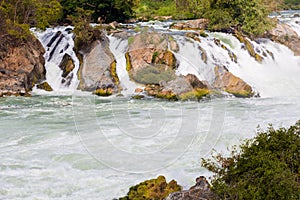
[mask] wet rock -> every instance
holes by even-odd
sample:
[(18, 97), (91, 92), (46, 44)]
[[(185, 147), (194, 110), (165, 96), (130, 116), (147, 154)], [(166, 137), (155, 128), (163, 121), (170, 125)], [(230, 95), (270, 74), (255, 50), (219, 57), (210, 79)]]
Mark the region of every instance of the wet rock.
[(235, 37), (242, 43), (244, 43), (246, 49), (250, 55), (254, 58), (255, 58), (255, 60), (261, 63), (263, 60), (263, 58), (257, 53), (256, 52), (254, 48), (254, 47), (249, 40), (250, 39), (248, 39), (239, 33), (235, 33)]
[(166, 198), (170, 193), (179, 191), (181, 190), (181, 186), (177, 184), (176, 180), (171, 180), (168, 184), (164, 176), (160, 176), (155, 179), (153, 179), (147, 180), (136, 185), (131, 187), (129, 191), (125, 197), (119, 198), (119, 200), (135, 200), (150, 199), (157, 200)]
[(40, 89), (47, 91), (53, 91), (53, 90), (50, 85), (46, 82), (44, 82), (42, 83), (37, 85), (37, 88)]
[(134, 80), (139, 83), (146, 84), (150, 84), (157, 83), (161, 80), (169, 81), (175, 77), (175, 70), (177, 67), (177, 61), (174, 54), (168, 50), (168, 44), (171, 42), (174, 47), (177, 48), (174, 40), (171, 40), (168, 35), (164, 34), (153, 33), (149, 33), (143, 34), (143, 33), (135, 36), (130, 39), (129, 50), (126, 54), (126, 68), (129, 73), (130, 77)]
[(22, 41), (7, 35), (3, 36), (0, 36), (0, 70), (1, 68), (0, 77), (0, 90), (3, 95), (7, 96), (11, 95), (20, 96), (28, 96), (28, 92), (30, 92), (34, 85), (41, 82), (45, 80), (45, 75), (46, 71), (44, 66), (45, 62), (43, 55), (45, 51), (43, 47), (38, 40), (34, 36), (30, 36), (25, 40)]
[(199, 39), (199, 34), (194, 32), (187, 32), (185, 35), (185, 36), (194, 40), (194, 41), (201, 42), (200, 37)]
[(189, 189), (190, 190), (185, 190), (173, 193), (172, 193), (164, 200), (210, 200), (214, 199), (215, 196), (211, 190), (210, 184), (208, 182), (205, 177), (201, 176), (196, 179), (196, 184)]
[(145, 91), (149, 96), (153, 96), (157, 98), (160, 98), (170, 100), (199, 100), (210, 93), (210, 91), (206, 85), (198, 79), (195, 75), (189, 74), (186, 76), (182, 76), (176, 77), (176, 79), (166, 82), (167, 81), (162, 81), (161, 80), (159, 84), (150, 84), (146, 85)]
[(62, 78), (63, 76), (62, 83), (65, 85), (70, 85), (71, 82), (73, 77), (73, 74), (71, 73), (75, 67), (74, 62), (71, 57), (70, 55), (66, 54), (65, 54), (60, 64), (59, 65), (59, 66), (62, 70), (63, 71)]
[(135, 93), (142, 93), (143, 91), (143, 89), (141, 88), (136, 88), (135, 91)]
[(79, 81), (80, 79), (79, 89), (86, 91), (91, 91), (98, 95), (103, 96), (108, 96), (117, 93), (119, 90), (119, 80), (116, 73), (116, 64), (115, 59), (112, 53), (109, 48), (109, 42), (108, 38), (104, 37), (100, 40), (95, 40), (88, 48), (83, 50), (83, 55), (82, 64), (79, 71)]
[(216, 66), (215, 69), (216, 78), (213, 84), (213, 88), (214, 87), (217, 89), (219, 89), (234, 95), (234, 96), (239, 97), (250, 97), (254, 96), (254, 93), (250, 85), (249, 85), (241, 79), (240, 78), (235, 76), (231, 73), (224, 67), (222, 67)]
[(110, 23), (109, 22), (109, 26), (113, 28), (114, 29), (116, 29), (119, 25), (119, 23), (115, 21), (114, 21)]
[(276, 27), (267, 33), (266, 36), (267, 37), (276, 42), (278, 42), (288, 47), (294, 52), (295, 56), (300, 56), (300, 38), (298, 35), (289, 25), (285, 24), (278, 23)]
[(179, 22), (174, 24), (170, 27), (171, 29), (186, 30), (205, 30), (207, 28), (208, 24), (208, 20), (206, 19), (196, 19), (194, 20), (189, 20), (185, 22)]

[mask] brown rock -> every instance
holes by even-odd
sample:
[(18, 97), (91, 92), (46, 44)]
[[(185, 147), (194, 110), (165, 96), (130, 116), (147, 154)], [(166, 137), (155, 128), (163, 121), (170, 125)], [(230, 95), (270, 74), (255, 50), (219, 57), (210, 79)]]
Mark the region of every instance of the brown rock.
[(135, 93), (142, 93), (143, 91), (144, 90), (140, 88), (136, 88), (135, 91)]
[(254, 93), (250, 85), (249, 85), (241, 79), (240, 78), (235, 76), (231, 73), (224, 67), (215, 66), (215, 72), (216, 78), (213, 84), (213, 86), (217, 89), (219, 89), (234, 95), (234, 96), (239, 97), (251, 97), (255, 94)]
[[(142, 33), (133, 37), (130, 45), (129, 46), (129, 50), (126, 55), (127, 63), (127, 69), (131, 77), (135, 80), (134, 76), (136, 76), (137, 72), (141, 70), (150, 66), (155, 66), (157, 65), (160, 69), (163, 64), (166, 70), (171, 69), (175, 69), (177, 62), (175, 56), (172, 52), (168, 50), (168, 45), (171, 40), (168, 35), (155, 33)], [(172, 42), (173, 46), (177, 45)]]
[(43, 55), (45, 50), (38, 40), (34, 36), (30, 36), (25, 40), (19, 40), (7, 35), (5, 36), (0, 36), (0, 90), (3, 95), (24, 95), (28, 93), (36, 83), (42, 82), (45, 78), (46, 71), (44, 66), (45, 62)]
[(300, 56), (300, 38), (298, 35), (289, 25), (285, 24), (278, 23), (276, 27), (272, 30), (267, 33), (267, 37), (276, 42), (278, 42), (288, 47), (294, 52), (295, 56)]
[(193, 20), (189, 20), (185, 22), (180, 22), (176, 23), (169, 28), (175, 29), (182, 30), (203, 30), (207, 28), (208, 24), (208, 20), (206, 19), (197, 19)]
[(97, 40), (92, 43), (88, 48), (88, 50), (85, 49), (80, 52), (85, 52), (83, 55), (83, 62), (80, 68), (79, 75), (80, 82), (79, 89), (86, 91), (92, 91), (98, 95), (105, 94), (105, 96), (112, 94), (117, 93), (119, 89), (118, 86), (118, 79), (115, 73), (115, 60), (113, 55), (109, 48), (109, 39), (105, 37), (101, 40)]

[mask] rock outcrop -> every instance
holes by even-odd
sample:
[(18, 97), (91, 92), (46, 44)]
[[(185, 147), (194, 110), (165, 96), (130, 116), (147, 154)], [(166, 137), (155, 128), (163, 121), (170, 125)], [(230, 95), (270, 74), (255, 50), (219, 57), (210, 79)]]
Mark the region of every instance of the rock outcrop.
[(207, 85), (200, 81), (195, 75), (189, 74), (186, 76), (180, 76), (175, 79), (168, 82), (164, 81), (162, 81), (158, 84), (150, 84), (146, 85), (145, 90), (147, 94), (147, 95), (152, 96), (159, 98), (171, 100), (199, 100), (210, 93), (209, 89), (208, 89)]
[(62, 76), (63, 78), (63, 80), (62, 80), (65, 85), (70, 85), (71, 82), (73, 77), (71, 76), (67, 76), (71, 73), (69, 72), (72, 72), (75, 67), (74, 63), (70, 55), (66, 54), (65, 54), (60, 64), (59, 65), (60, 69), (61, 68), (63, 72)]
[(217, 89), (222, 90), (228, 93), (232, 94), (237, 97), (251, 97), (255, 94), (254, 93), (250, 85), (249, 85), (241, 79), (240, 78), (235, 76), (224, 67), (215, 66), (215, 72), (216, 78), (213, 84), (213, 87)]
[(43, 55), (45, 51), (43, 47), (37, 39), (33, 36), (29, 36), (26, 40), (16, 39), (10, 36), (6, 35), (7, 36), (0, 36), (0, 96), (7, 95), (7, 96), (12, 95), (20, 96), (28, 95), (31, 90), (35, 84), (39, 83), (45, 80), (45, 75), (46, 71), (44, 66), (45, 62)]
[(190, 190), (185, 190), (173, 193), (172, 193), (164, 200), (210, 200), (214, 199), (214, 195), (210, 188), (210, 186), (208, 182), (205, 177), (201, 176), (196, 179), (196, 184), (189, 189)]
[(189, 20), (185, 22), (178, 22), (174, 24), (170, 27), (171, 29), (186, 30), (203, 30), (207, 28), (208, 24), (208, 19), (197, 19), (193, 20)]
[(278, 23), (276, 27), (275, 28), (268, 32), (267, 37), (276, 42), (278, 42), (288, 47), (294, 52), (295, 56), (300, 56), (300, 38), (298, 34), (288, 25), (286, 24)]
[(161, 200), (165, 198), (171, 193), (176, 192), (181, 190), (181, 186), (177, 184), (176, 180), (171, 180), (168, 184), (164, 176), (160, 176), (155, 179), (153, 179), (147, 180), (136, 185), (131, 187), (128, 192), (127, 196), (118, 199), (121, 200), (139, 200), (146, 199)]
[(80, 51), (83, 55), (82, 62), (79, 72), (79, 78), (80, 80), (79, 89), (85, 91), (91, 91), (100, 96), (108, 96), (117, 93), (119, 90), (119, 80), (116, 73), (116, 62), (114, 57), (112, 53), (109, 48), (109, 42), (108, 38), (104, 36), (103, 38), (96, 40), (87, 48)]

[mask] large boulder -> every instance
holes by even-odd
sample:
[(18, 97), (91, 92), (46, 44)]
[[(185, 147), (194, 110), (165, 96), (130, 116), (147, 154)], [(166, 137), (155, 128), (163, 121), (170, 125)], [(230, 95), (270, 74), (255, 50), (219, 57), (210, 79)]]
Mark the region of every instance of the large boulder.
[(165, 198), (171, 193), (176, 192), (181, 190), (181, 186), (177, 184), (176, 180), (171, 180), (168, 184), (164, 176), (160, 176), (155, 179), (153, 179), (147, 180), (136, 185), (131, 187), (128, 192), (127, 196), (118, 199), (121, 200), (143, 200), (141, 199), (161, 200)]
[(176, 79), (166, 82), (167, 81), (162, 81), (158, 84), (150, 84), (146, 85), (145, 89), (146, 93), (150, 96), (155, 96), (153, 97), (171, 100), (199, 100), (210, 93), (210, 91), (207, 86), (207, 85), (200, 81), (195, 75), (189, 74), (186, 76), (182, 76), (176, 77)]
[(193, 20), (189, 20), (185, 22), (178, 22), (173, 24), (170, 28), (174, 29), (183, 30), (203, 30), (207, 28), (208, 24), (208, 19), (197, 19)]
[(63, 78), (63, 80), (62, 80), (65, 85), (70, 85), (71, 82), (73, 77), (71, 76), (73, 75), (69, 76), (70, 72), (72, 72), (75, 67), (74, 62), (69, 54), (65, 54), (63, 57), (63, 58), (60, 64), (59, 65), (60, 69), (61, 68), (63, 72), (62, 76)]
[(45, 80), (46, 71), (44, 66), (45, 62), (43, 55), (45, 52), (43, 47), (39, 41), (34, 36), (30, 36), (25, 40), (17, 39), (7, 35), (3, 36), (0, 36), (0, 91), (1, 95), (29, 95), (29, 93), (35, 84), (39, 83)]
[(172, 193), (164, 200), (211, 200), (215, 199), (215, 196), (210, 188), (210, 184), (208, 182), (205, 177), (201, 176), (196, 179), (196, 184), (189, 189), (190, 190), (185, 190), (173, 193)]
[(79, 72), (79, 77), (80, 81), (79, 88), (84, 91), (91, 91), (98, 95), (103, 96), (108, 96), (112, 94), (117, 93), (119, 89), (118, 87), (119, 83), (119, 80), (116, 73), (116, 62), (114, 57), (112, 53), (109, 48), (109, 41), (107, 37), (102, 38), (94, 41), (91, 45), (87, 47), (89, 49), (84, 49), (80, 51), (83, 54), (82, 59), (82, 63)]
[(276, 42), (278, 42), (288, 47), (293, 51), (296, 56), (300, 56), (300, 38), (299, 36), (288, 24), (278, 23), (276, 27), (267, 33), (267, 37)]
[(224, 67), (215, 66), (215, 73), (216, 77), (214, 82), (213, 85), (214, 88), (224, 91), (228, 93), (232, 94), (237, 97), (251, 97), (255, 94), (254, 93), (250, 85), (249, 85), (244, 81), (238, 77), (237, 77), (230, 72)]
[[(155, 83), (156, 85), (160, 80), (157, 79), (168, 81), (175, 76), (175, 70), (177, 66), (177, 61), (174, 54), (168, 49), (169, 43), (172, 47), (176, 48), (176, 44), (174, 44), (174, 40), (169, 36), (165, 34), (153, 33), (142, 33), (136, 35), (129, 38), (129, 49), (126, 55), (127, 66), (126, 67), (129, 74), (132, 79), (138, 83), (147, 84)], [(156, 75), (160, 75), (165, 73), (166, 76), (162, 75), (161, 78), (157, 78)], [(153, 83), (152, 78), (156, 79)], [(163, 78), (166, 77), (166, 79)]]

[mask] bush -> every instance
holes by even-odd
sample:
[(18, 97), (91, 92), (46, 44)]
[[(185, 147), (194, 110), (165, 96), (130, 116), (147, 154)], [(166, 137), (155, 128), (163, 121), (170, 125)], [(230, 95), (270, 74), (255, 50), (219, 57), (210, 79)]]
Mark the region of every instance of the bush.
[(247, 140), (238, 148), (234, 148), (230, 157), (226, 158), (219, 154), (213, 156), (213, 161), (210, 159), (202, 159), (202, 166), (215, 173), (212, 180), (213, 191), (217, 194), (218, 199), (268, 199), (278, 199), (290, 200), (300, 199), (300, 180), (299, 176), (300, 162), (300, 120), (294, 125), (287, 129), (283, 128), (276, 130), (271, 126), (265, 131), (259, 131), (256, 137), (251, 140)]

